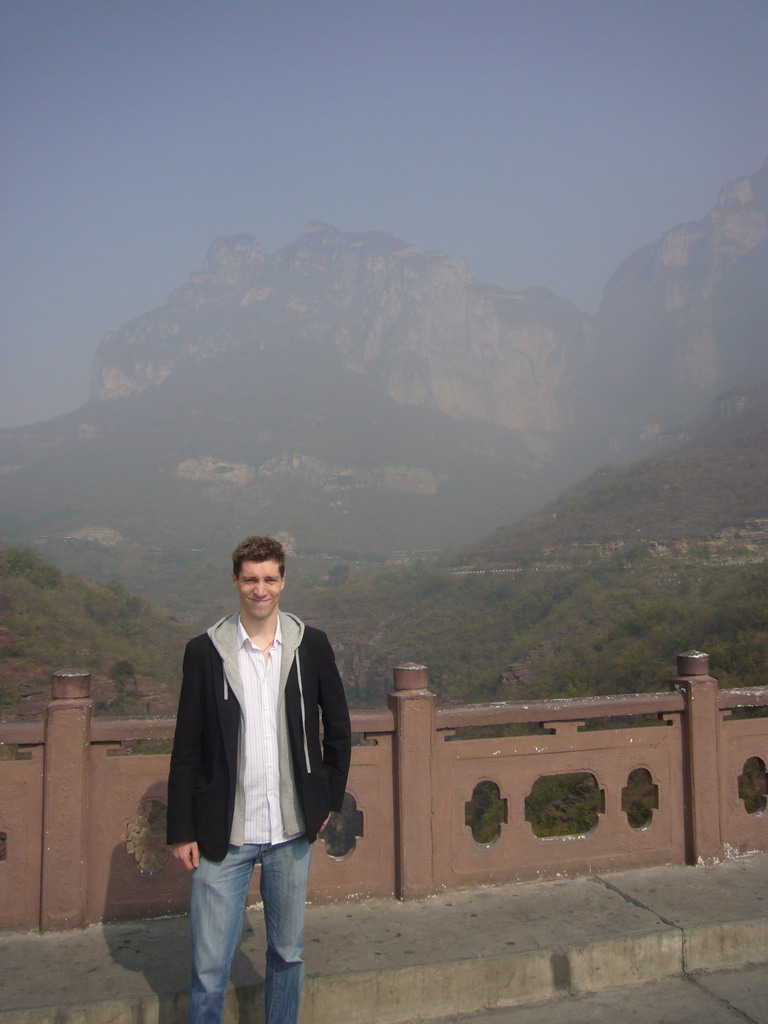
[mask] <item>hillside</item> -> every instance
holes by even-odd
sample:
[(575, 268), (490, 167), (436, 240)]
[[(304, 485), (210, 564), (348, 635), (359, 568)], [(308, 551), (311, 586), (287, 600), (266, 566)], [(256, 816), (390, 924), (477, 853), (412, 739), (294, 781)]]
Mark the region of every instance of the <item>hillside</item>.
[(61, 669), (81, 668), (92, 672), (92, 691), (97, 713), (121, 715), (173, 715), (179, 688), (181, 656), (189, 631), (175, 617), (158, 612), (116, 582), (103, 586), (71, 574), (64, 574), (28, 548), (5, 548), (0, 555), (0, 718), (33, 717), (40, 715), (51, 698), (51, 672)]
[(340, 658), (360, 700), (381, 701), (390, 684), (392, 667), (402, 660), (428, 664), (432, 688), (445, 700), (529, 699), (663, 688), (679, 652), (692, 648), (705, 649), (712, 655), (712, 669), (724, 685), (768, 685), (768, 385), (718, 398), (711, 418), (697, 435), (678, 450), (623, 467), (602, 470), (530, 518), (494, 533), (452, 563), (361, 573), (348, 587), (329, 587), (319, 601), (319, 615), (339, 640)]
[(684, 554), (635, 545), (621, 547), (609, 556), (593, 553), (567, 563), (547, 561), (526, 568), (469, 570), (430, 567), (366, 572), (344, 587), (330, 588), (316, 597), (315, 616), (330, 633), (352, 701), (357, 706), (381, 706), (392, 686), (392, 668), (411, 660), (428, 666), (430, 687), (442, 701), (459, 703), (583, 696), (664, 689), (675, 670), (675, 655), (689, 649), (705, 649), (711, 656), (712, 671), (724, 686), (768, 685), (768, 564), (749, 560), (739, 546), (733, 552), (713, 551), (705, 545)]
[(734, 535), (749, 522), (768, 518), (768, 382), (732, 391), (715, 401), (711, 416), (688, 441), (675, 450), (625, 466), (604, 467), (524, 521), (499, 529), (466, 552), (464, 561), (486, 563), (536, 559), (554, 549), (561, 551), (639, 541), (649, 543), (682, 545), (716, 539), (722, 534)]
[[(431, 686), (445, 702), (531, 699), (665, 688), (678, 652), (697, 647), (710, 652), (713, 671), (725, 686), (768, 684), (768, 472), (768, 387), (721, 398), (703, 431), (676, 451), (626, 467), (603, 470), (526, 521), (500, 531), (457, 558), (375, 568), (353, 559), (290, 555), (284, 605), (330, 633), (353, 707), (380, 706), (391, 688), (391, 668), (404, 661), (421, 661), (429, 667)], [(156, 613), (117, 582), (102, 586), (60, 572), (27, 549), (6, 549), (0, 561), (3, 661), (0, 680), (6, 713), (17, 707), (24, 716), (38, 712), (47, 700), (50, 670), (68, 663), (93, 669), (98, 707), (112, 714), (171, 711), (185, 637), (233, 606), (226, 553), (190, 552), (185, 559), (156, 552), (153, 581), (141, 580), (142, 557), (124, 564), (125, 572), (196, 609), (197, 623), (188, 626)], [(83, 541), (95, 570), (106, 571), (101, 544)]]
[[(527, 520), (499, 531), (459, 556), (400, 565), (372, 566), (338, 552), (334, 559), (290, 553), (284, 606), (330, 632), (353, 706), (381, 706), (391, 688), (391, 668), (403, 661), (422, 661), (429, 666), (431, 686), (444, 701), (523, 699), (663, 688), (680, 650), (705, 648), (723, 685), (767, 684), (768, 644), (768, 386), (718, 398), (711, 417), (682, 448), (629, 466), (602, 470)], [(233, 607), (226, 552), (192, 551), (183, 557), (157, 551), (148, 577), (141, 553), (124, 548), (123, 575), (147, 591), (153, 587), (193, 612), (189, 626), (162, 632), (164, 665), (135, 672), (163, 679), (173, 691), (183, 635), (203, 627)], [(106, 682), (116, 660), (136, 661), (110, 637), (97, 667)], [(80, 541), (77, 558), (87, 549), (89, 574), (107, 573), (103, 544)], [(128, 600), (120, 585), (96, 589), (100, 601)], [(93, 633), (93, 615), (77, 628)], [(74, 558), (70, 543), (64, 543), (59, 555)], [(40, 670), (47, 685), (49, 666), (42, 659)]]

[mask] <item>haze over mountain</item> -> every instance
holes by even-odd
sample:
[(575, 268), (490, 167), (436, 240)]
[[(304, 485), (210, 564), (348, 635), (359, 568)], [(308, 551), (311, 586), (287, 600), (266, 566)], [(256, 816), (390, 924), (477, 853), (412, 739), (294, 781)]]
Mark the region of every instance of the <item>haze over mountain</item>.
[(608, 281), (596, 322), (596, 357), (602, 384), (609, 395), (608, 410), (623, 409), (625, 422), (641, 423), (645, 417), (664, 420), (699, 413), (704, 402), (723, 390), (752, 383), (768, 374), (768, 160), (758, 173), (722, 187), (716, 205), (704, 219), (671, 229), (657, 242), (635, 252)]
[(160, 305), (199, 265), (215, 237), (250, 232), (271, 254), (287, 245), (311, 219), (348, 231), (380, 227), (419, 246), (468, 258), (474, 277), (513, 289), (545, 284), (592, 314), (598, 308), (602, 286), (620, 261), (676, 223), (698, 218), (710, 207), (720, 185), (758, 167), (766, 155), (768, 19), (764, 0), (646, 0), (642, 3), (484, 0), (378, 0), (311, 3), (175, 0), (160, 3), (38, 0), (2, 5), (0, 118), (4, 204), (0, 315), (4, 373), (0, 373), (0, 427), (23, 426), (70, 411), (86, 402), (90, 364), (99, 338), (136, 315)]
[(579, 552), (609, 553), (639, 545), (685, 552), (709, 543), (717, 556), (742, 562), (768, 560), (768, 379), (759, 384), (741, 386), (715, 400), (709, 420), (679, 447), (626, 465), (603, 467), (519, 523), (501, 527), (463, 553), (468, 562), (524, 564), (549, 556), (566, 561)]
[(513, 293), (474, 281), (465, 262), (439, 252), (422, 252), (384, 233), (343, 234), (328, 225), (312, 222), (292, 245), (270, 255), (250, 235), (216, 239), (202, 268), (162, 306), (106, 335), (93, 364), (91, 399), (82, 409), (39, 425), (0, 431), (0, 532), (7, 541), (69, 536), (83, 542), (227, 551), (245, 531), (284, 532), (303, 551), (388, 555), (395, 549), (424, 549), (464, 542), (521, 517), (618, 452), (626, 459), (681, 441), (718, 393), (768, 376), (766, 283), (768, 279), (768, 163), (756, 174), (724, 187), (714, 209), (699, 222), (679, 226), (629, 258), (610, 280), (598, 315), (591, 318), (544, 288)]

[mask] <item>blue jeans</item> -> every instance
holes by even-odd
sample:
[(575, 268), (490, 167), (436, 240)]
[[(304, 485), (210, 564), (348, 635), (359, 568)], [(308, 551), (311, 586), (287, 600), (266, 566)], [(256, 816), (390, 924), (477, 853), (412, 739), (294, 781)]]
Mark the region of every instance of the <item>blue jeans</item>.
[(311, 857), (311, 847), (304, 835), (282, 844), (230, 846), (226, 856), (220, 864), (201, 857), (192, 879), (191, 921), (192, 937), (192, 975), (189, 1012), (189, 1024), (221, 1024), (226, 990), (232, 961), (242, 933), (243, 917), (251, 875), (255, 865), (261, 864), (260, 890), (263, 902), (267, 939), (265, 983), (265, 1024), (293, 1024), (297, 1021), (304, 973), (302, 957), (304, 942), (303, 930), (307, 880)]

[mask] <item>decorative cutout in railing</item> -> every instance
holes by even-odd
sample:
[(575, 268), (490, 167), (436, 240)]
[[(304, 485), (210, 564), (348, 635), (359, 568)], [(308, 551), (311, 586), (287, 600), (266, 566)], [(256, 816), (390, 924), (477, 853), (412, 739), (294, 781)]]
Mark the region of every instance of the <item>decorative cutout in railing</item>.
[(627, 784), (622, 790), (622, 809), (626, 814), (630, 826), (635, 829), (641, 829), (647, 827), (651, 822), (654, 810), (658, 809), (658, 787), (653, 782), (651, 773), (647, 769), (639, 768), (631, 771), (627, 779)]
[(342, 810), (333, 814), (329, 823), (320, 836), (325, 843), (328, 856), (337, 859), (342, 859), (354, 850), (357, 838), (362, 838), (364, 834), (363, 821), (363, 813), (357, 809), (356, 801), (348, 792), (344, 794)]
[(767, 791), (766, 780), (766, 763), (759, 757), (755, 756), (750, 758), (745, 762), (742, 773), (738, 778), (738, 785), (739, 797), (744, 803), (747, 813), (754, 815), (761, 814), (765, 810), (768, 800), (766, 795)]
[(604, 791), (600, 789), (594, 775), (587, 773), (542, 776), (537, 779), (525, 801), (525, 818), (530, 824), (535, 835), (540, 838), (587, 834), (598, 825), (599, 814), (604, 813), (605, 801)]
[(483, 780), (474, 787), (471, 800), (465, 803), (465, 823), (471, 830), (475, 842), (482, 845), (487, 845), (496, 841), (501, 833), (501, 826), (508, 822), (507, 799), (501, 798), (499, 786), (491, 780)]

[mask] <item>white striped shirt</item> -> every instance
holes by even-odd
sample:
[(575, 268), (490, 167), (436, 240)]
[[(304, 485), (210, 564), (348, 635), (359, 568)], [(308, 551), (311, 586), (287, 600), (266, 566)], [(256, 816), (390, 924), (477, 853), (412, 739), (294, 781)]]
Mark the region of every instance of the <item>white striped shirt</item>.
[(242, 747), (244, 766), (244, 844), (281, 843), (293, 837), (285, 833), (280, 804), (280, 776), (278, 752), (278, 727), (280, 674), (282, 655), (282, 638), (279, 618), (273, 645), (265, 657), (262, 651), (251, 642), (238, 618), (238, 662), (245, 698), (242, 714)]

